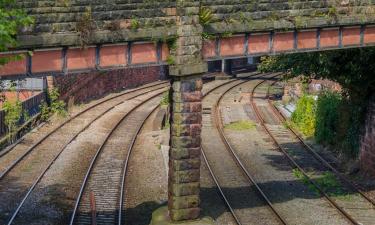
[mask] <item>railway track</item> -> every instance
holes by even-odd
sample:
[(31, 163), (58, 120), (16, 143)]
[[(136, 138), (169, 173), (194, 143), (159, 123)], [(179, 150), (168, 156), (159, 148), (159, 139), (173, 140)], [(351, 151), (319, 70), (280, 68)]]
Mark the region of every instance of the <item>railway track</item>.
[[(345, 183), (356, 192), (360, 194), (360, 195), (368, 201), (374, 206), (375, 206), (375, 201), (362, 191), (360, 190), (361, 188), (359, 185), (354, 183), (348, 179), (345, 175), (340, 172), (326, 160), (312, 147), (305, 141), (301, 135), (299, 135), (292, 127), (288, 126), (286, 127), (295, 137), (315, 159), (321, 162), (324, 166), (325, 167), (331, 171)], [(269, 86), (267, 92), (267, 100), (268, 104), (272, 110), (278, 118), (281, 123), (283, 123), (287, 122), (287, 120), (283, 114), (280, 111), (272, 102), (270, 98), (270, 87), (276, 84), (279, 81), (274, 81)]]
[[(118, 94), (94, 104), (69, 119), (44, 136), (16, 158), (3, 172), (0, 177), (0, 196), (4, 196), (2, 204), (8, 204), (1, 207), (4, 210), (0, 217), (0, 222), (6, 224), (11, 224), (30, 195), (35, 187), (44, 175), (64, 150), (71, 143), (92, 124), (104, 115), (125, 102), (132, 99), (154, 92), (163, 91), (168, 87), (167, 82), (160, 82)], [(15, 176), (22, 181), (22, 186), (17, 182), (13, 181)], [(43, 155), (42, 159), (34, 157), (39, 154)], [(63, 139), (60, 144), (56, 144), (57, 139)], [(71, 122), (75, 125), (71, 131)], [(13, 150), (2, 157), (7, 157)], [(6, 215), (11, 215), (9, 219)], [(89, 118), (80, 118), (85, 116)], [(67, 131), (70, 134), (66, 135)], [(51, 148), (53, 146), (56, 148)], [(27, 168), (25, 172), (25, 167)]]
[[(213, 103), (211, 108), (204, 108), (205, 111), (210, 110), (210, 113), (204, 112), (203, 117), (203, 127), (210, 126), (212, 119), (212, 124), (216, 127), (217, 132), (211, 131), (209, 135), (202, 130), (203, 138), (208, 137), (205, 141), (209, 140), (215, 146), (208, 144), (203, 144), (202, 149), (203, 158), (221, 196), (232, 215), (234, 220), (238, 224), (258, 223), (269, 224), (286, 224), (284, 219), (275, 209), (263, 191), (243, 165), (225, 137), (219, 119), (219, 115), (218, 106), (223, 96), (234, 88), (247, 82), (250, 80), (246, 80), (244, 81), (237, 81), (230, 83), (230, 87), (228, 84), (221, 85), (205, 94), (204, 99), (210, 97), (210, 94), (217, 89), (223, 89), (218, 98), (212, 99)], [(246, 202), (248, 201), (252, 202), (257, 201), (267, 204), (267, 213), (264, 209), (257, 211), (250, 211), (245, 209), (239, 210), (235, 209), (239, 207), (237, 202)], [(246, 190), (240, 190), (245, 193), (240, 194), (236, 190), (229, 192), (225, 190), (224, 186), (231, 186), (233, 185), (242, 187)], [(226, 168), (224, 172), (222, 169), (218, 174), (220, 167), (218, 164), (222, 165), (225, 161)], [(222, 150), (227, 151), (225, 152), (219, 151), (220, 147), (216, 143), (222, 143)], [(259, 217), (260, 220), (254, 222), (254, 217)], [(229, 166), (233, 169), (228, 169)], [(271, 216), (275, 219), (270, 219)]]
[[(123, 217), (124, 193), (124, 186), (129, 160), (135, 141), (145, 122), (158, 106), (159, 98), (154, 98), (146, 101), (134, 108), (120, 120), (107, 136), (103, 143), (98, 149), (91, 163), (84, 180), (73, 211), (70, 224), (92, 224), (94, 217), (97, 224), (122, 224)], [(92, 202), (95, 201), (96, 212), (94, 216), (89, 213), (93, 211)], [(123, 145), (125, 148), (119, 148), (119, 145)], [(94, 194), (95, 200), (91, 199)]]
[[(290, 130), (284, 126), (280, 117), (274, 110), (270, 110), (273, 114), (265, 114), (265, 111), (260, 109), (254, 99), (257, 88), (266, 83), (266, 79), (260, 82), (253, 88), (250, 101), (253, 108), (262, 126), (277, 147), (286, 157), (292, 166), (302, 173), (303, 179), (314, 187), (315, 190), (317, 191), (350, 223), (359, 225), (372, 224), (375, 219), (375, 212), (373, 202), (354, 189), (352, 185), (347, 186), (349, 182), (345, 182), (340, 176), (335, 173), (338, 178), (339, 186), (335, 186), (334, 188), (325, 188), (319, 180), (320, 179), (329, 172), (334, 170), (327, 165), (329, 162), (323, 163), (318, 155), (311, 152), (312, 149), (310, 149)], [(269, 89), (268, 89), (262, 93), (257, 92), (257, 101), (268, 101)], [(340, 188), (340, 194), (336, 194), (337, 188)], [(343, 194), (345, 198), (339, 197)], [(271, 102), (267, 102), (268, 106)]]

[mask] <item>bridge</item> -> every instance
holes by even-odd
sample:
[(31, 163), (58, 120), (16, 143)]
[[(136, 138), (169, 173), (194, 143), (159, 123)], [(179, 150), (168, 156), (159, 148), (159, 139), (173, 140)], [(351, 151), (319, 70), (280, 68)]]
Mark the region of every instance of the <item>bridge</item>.
[(173, 105), (171, 127), (171, 144), (169, 168), (169, 215), (174, 221), (197, 219), (200, 213), (199, 204), (200, 171), (195, 167), (200, 160), (202, 116), (202, 82), (201, 75), (207, 72), (207, 62), (212, 61), (246, 57), (314, 51), (326, 51), (334, 49), (361, 48), (375, 45), (375, 2), (362, 0), (322, 1), (293, 1), (287, 0), (267, 1), (227, 0), (127, 1), (123, 0), (113, 1), (66, 0), (68, 1), (19, 1), (19, 6), (25, 8), (28, 13), (35, 17), (35, 24), (22, 30), (18, 36), (20, 45), (11, 51), (0, 53), (3, 57), (16, 54), (22, 54), (26, 57), (19, 61), (11, 62), (0, 69), (0, 77), (8, 78), (51, 76), (61, 77), (73, 74), (108, 73), (115, 71), (125, 76), (128, 70), (143, 68), (158, 68), (154, 72), (166, 68), (172, 79), (172, 87)]

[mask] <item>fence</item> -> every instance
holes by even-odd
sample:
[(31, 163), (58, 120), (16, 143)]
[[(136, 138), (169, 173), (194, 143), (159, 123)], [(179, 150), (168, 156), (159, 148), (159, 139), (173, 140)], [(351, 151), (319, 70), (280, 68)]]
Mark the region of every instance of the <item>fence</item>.
[[(22, 102), (22, 106), (23, 110), (27, 110), (28, 113), (30, 117), (34, 116), (36, 114), (40, 111), (40, 107), (41, 102), (46, 100), (46, 93), (44, 92), (42, 92), (29, 98)], [(2, 136), (7, 133), (7, 128), (5, 122), (5, 112), (4, 110), (0, 110), (0, 136)]]

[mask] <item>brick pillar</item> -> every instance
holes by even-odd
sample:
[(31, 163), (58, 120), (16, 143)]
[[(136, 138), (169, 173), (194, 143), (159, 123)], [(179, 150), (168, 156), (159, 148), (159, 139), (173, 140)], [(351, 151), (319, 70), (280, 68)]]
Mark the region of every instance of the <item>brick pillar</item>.
[(365, 126), (365, 130), (364, 135), (361, 141), (360, 158), (360, 160), (361, 170), (365, 173), (370, 176), (375, 177), (375, 96), (374, 94), (372, 98), (370, 101)]
[(202, 28), (199, 22), (199, 1), (193, 0), (176, 0), (177, 24), (177, 48), (175, 52), (175, 65), (170, 66), (169, 71), (173, 81), (172, 87), (171, 134), (171, 146), (169, 154), (169, 163), (168, 206), (169, 216), (172, 221), (190, 220), (197, 219), (200, 214), (200, 200), (199, 196), (200, 186), (200, 175), (201, 133), (202, 119), (201, 112), (202, 108), (201, 104), (202, 92), (201, 94), (202, 82), (201, 75), (207, 71), (207, 63), (203, 62), (201, 54), (202, 42)]

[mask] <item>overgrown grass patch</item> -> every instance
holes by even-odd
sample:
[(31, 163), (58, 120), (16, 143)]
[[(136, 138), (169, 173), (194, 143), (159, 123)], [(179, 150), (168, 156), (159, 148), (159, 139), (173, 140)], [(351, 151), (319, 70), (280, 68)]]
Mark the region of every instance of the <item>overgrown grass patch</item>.
[(227, 129), (239, 131), (254, 129), (256, 126), (256, 124), (254, 122), (246, 120), (241, 120), (239, 121), (233, 122), (229, 124), (225, 125), (225, 127), (223, 128)]
[[(353, 196), (353, 195), (346, 192), (343, 188), (340, 182), (332, 172), (324, 172), (323, 174), (319, 175), (318, 175), (313, 179), (316, 184), (320, 187), (320, 189), (324, 191), (328, 196), (333, 197), (337, 197), (343, 200), (350, 200)], [(303, 183), (308, 186), (309, 189), (315, 193), (315, 194), (320, 195), (320, 193), (317, 187), (313, 185), (305, 175), (298, 169), (293, 169), (293, 175), (297, 178)], [(311, 177), (315, 173), (311, 173), (307, 175)]]

